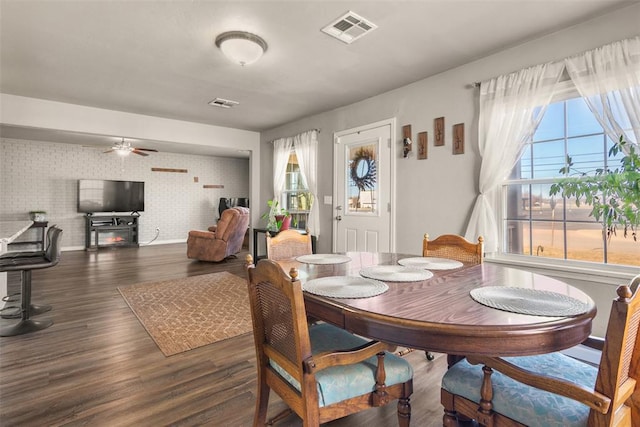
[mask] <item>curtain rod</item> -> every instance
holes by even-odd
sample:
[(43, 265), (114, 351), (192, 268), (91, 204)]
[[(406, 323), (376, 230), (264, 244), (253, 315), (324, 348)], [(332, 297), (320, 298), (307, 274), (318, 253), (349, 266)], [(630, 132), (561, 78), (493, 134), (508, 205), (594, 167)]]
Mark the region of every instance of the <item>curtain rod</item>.
[[(316, 128), (305, 131), (304, 131), (300, 133), (315, 131), (318, 133), (322, 132), (321, 131), (320, 128)], [(277, 139), (281, 139), (282, 138), (277, 138), (275, 139), (270, 141), (267, 143), (273, 144)]]
[[(576, 54), (567, 56), (564, 59), (553, 61), (546, 62), (542, 64), (554, 64), (564, 62), (566, 58), (571, 58), (576, 56), (585, 54), (587, 52), (591, 52), (598, 49), (601, 49), (606, 46), (610, 46), (616, 43), (628, 40), (634, 39), (638, 36), (633, 36), (635, 37), (625, 38), (612, 42), (605, 44), (595, 48), (588, 49)], [(570, 79), (568, 75), (565, 66), (565, 70), (563, 71), (563, 75), (560, 81), (562, 81)], [(469, 84), (468, 86), (478, 88), (481, 86), (481, 82), (476, 81)], [(505, 75), (516, 73), (520, 71), (534, 67), (534, 66), (526, 67), (522, 69), (508, 73), (504, 74)]]

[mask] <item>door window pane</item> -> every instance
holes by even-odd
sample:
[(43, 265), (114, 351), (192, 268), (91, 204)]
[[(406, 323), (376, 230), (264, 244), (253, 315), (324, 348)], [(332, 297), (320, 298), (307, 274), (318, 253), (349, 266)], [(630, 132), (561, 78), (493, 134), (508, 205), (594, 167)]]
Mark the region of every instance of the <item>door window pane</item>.
[(352, 214), (377, 214), (377, 208), (378, 174), (377, 162), (378, 154), (378, 144), (364, 144), (366, 145), (350, 146), (347, 147), (348, 153), (346, 164), (347, 187), (347, 213)]

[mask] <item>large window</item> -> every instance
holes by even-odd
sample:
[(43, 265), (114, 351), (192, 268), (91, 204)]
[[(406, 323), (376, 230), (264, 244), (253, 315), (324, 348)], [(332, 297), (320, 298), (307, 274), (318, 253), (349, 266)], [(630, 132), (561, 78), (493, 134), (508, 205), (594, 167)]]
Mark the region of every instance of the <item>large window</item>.
[(621, 232), (608, 239), (602, 225), (589, 216), (592, 207), (586, 205), (576, 206), (575, 200), (549, 197), (549, 189), (554, 180), (563, 176), (559, 171), (564, 165), (567, 154), (573, 158), (574, 173), (594, 174), (597, 168), (616, 167), (622, 155), (608, 158), (608, 151), (612, 144), (582, 98), (578, 97), (550, 104), (531, 141), (526, 144), (521, 157), (503, 187), (504, 202), (503, 229), (504, 252), (531, 256), (624, 265), (640, 265), (640, 242), (635, 242), (631, 237), (624, 238)]
[(312, 201), (310, 192), (308, 191), (308, 187), (302, 176), (297, 159), (296, 155), (293, 151), (289, 157), (286, 169), (286, 173), (285, 188), (282, 194), (282, 206), (289, 211), (292, 217), (292, 226), (295, 228), (304, 229), (306, 228)]

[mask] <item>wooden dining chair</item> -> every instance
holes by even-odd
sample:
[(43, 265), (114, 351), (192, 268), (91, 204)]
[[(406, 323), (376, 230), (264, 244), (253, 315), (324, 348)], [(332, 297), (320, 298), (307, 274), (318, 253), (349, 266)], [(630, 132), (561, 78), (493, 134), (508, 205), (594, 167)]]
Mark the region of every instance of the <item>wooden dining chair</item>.
[(639, 274), (627, 285), (618, 286), (617, 296), (612, 305), (599, 368), (559, 353), (554, 353), (535, 356), (502, 358), (480, 357), (470, 357), (455, 364), (447, 371), (442, 380), (441, 399), (444, 409), (443, 426), (457, 426), (457, 415), (475, 419), (482, 426), (525, 426), (566, 427), (640, 426), (640, 358), (640, 337), (638, 333), (640, 320), (640, 298), (638, 290), (640, 279)]
[(267, 258), (271, 260), (276, 261), (293, 258), (298, 256), (312, 254), (312, 245), (311, 236), (307, 230), (306, 235), (295, 230), (289, 229), (280, 232), (276, 235), (271, 237), (270, 233), (266, 233)]
[[(438, 257), (456, 260), (462, 262), (473, 265), (483, 263), (483, 244), (484, 240), (481, 235), (478, 239), (478, 243), (472, 243), (468, 241), (463, 237), (456, 235), (448, 234), (440, 236), (433, 241), (429, 241), (429, 235), (425, 233), (423, 239), (423, 257)], [(411, 348), (406, 348), (401, 350), (396, 354), (403, 356), (415, 350)], [(427, 359), (431, 361), (435, 359), (435, 355), (428, 351), (425, 354)]]
[(484, 240), (481, 235), (478, 239), (478, 243), (474, 243), (467, 241), (463, 236), (448, 234), (442, 235), (430, 242), (429, 235), (425, 233), (423, 240), (423, 257), (441, 257), (456, 260), (470, 264), (479, 264), (483, 262), (483, 244)]
[(274, 390), (288, 406), (288, 410), (272, 419), (268, 425), (294, 412), (302, 419), (304, 426), (314, 426), (373, 407), (380, 407), (398, 398), (397, 409), (399, 426), (408, 427), (410, 420), (410, 396), (413, 390), (412, 369), (408, 362), (387, 352), (393, 350), (393, 346), (379, 342), (366, 340), (326, 323), (308, 325), (305, 313), (304, 297), (296, 269), (292, 268), (288, 276), (277, 263), (266, 259), (261, 260), (254, 267), (252, 257), (247, 255), (248, 284), (258, 371), (258, 382), (254, 427), (265, 425), (270, 391)]

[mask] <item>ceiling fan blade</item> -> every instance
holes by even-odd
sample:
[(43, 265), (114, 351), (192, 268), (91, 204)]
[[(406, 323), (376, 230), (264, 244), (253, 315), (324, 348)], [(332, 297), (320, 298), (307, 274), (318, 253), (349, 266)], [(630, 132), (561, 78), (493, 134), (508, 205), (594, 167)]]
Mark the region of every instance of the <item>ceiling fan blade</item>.
[(136, 150), (145, 151), (153, 152), (157, 152), (159, 151), (155, 149), (151, 149), (135, 147), (134, 149)]
[(144, 156), (148, 156), (149, 154), (139, 151), (139, 149), (133, 149), (132, 152), (139, 155)]
[(102, 152), (105, 153), (109, 153), (114, 151), (114, 149), (109, 149), (109, 150)]

